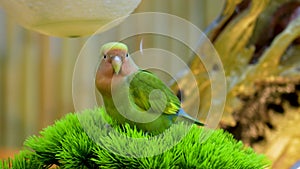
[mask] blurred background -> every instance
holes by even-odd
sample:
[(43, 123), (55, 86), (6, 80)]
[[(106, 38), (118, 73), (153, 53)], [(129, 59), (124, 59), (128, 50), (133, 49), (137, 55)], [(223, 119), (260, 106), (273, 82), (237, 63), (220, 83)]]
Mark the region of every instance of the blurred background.
[[(176, 15), (189, 21), (205, 32), (219, 54), (226, 76), (227, 87), (226, 96), (226, 106), (219, 127), (233, 134), (235, 138), (242, 141), (247, 146), (253, 147), (256, 152), (266, 154), (273, 163), (272, 168), (288, 168), (300, 160), (299, 148), (300, 144), (299, 126), (300, 110), (300, 0), (156, 0), (145, 0), (119, 1), (120, 3), (112, 12), (88, 2), (103, 2), (101, 1), (78, 1), (74, 3), (68, 0), (57, 1), (37, 0), (10, 1), (0, 0), (4, 8), (0, 8), (0, 157), (7, 157), (18, 151), (27, 137), (36, 134), (44, 128), (52, 124), (66, 114), (75, 111), (72, 96), (72, 79), (75, 63), (80, 51), (89, 38), (90, 29), (99, 26), (93, 22), (79, 22), (72, 30), (73, 23), (62, 20), (73, 15), (77, 18), (92, 17), (102, 17), (103, 24), (113, 19), (123, 9), (129, 13), (150, 12), (161, 12)], [(193, 77), (196, 77), (198, 84), (191, 86), (190, 79), (186, 75), (178, 81), (185, 93), (191, 93), (183, 103), (188, 107), (196, 102), (193, 97), (195, 88), (201, 95), (199, 114), (207, 112), (211, 105), (209, 101), (212, 97), (211, 81), (207, 76), (207, 69), (188, 47), (171, 38), (150, 34), (145, 34), (127, 38), (123, 40), (130, 45), (130, 52), (139, 51), (141, 39), (144, 48), (155, 47), (161, 48), (174, 53), (189, 64)], [(169, 67), (173, 70), (181, 71), (177, 65), (164, 58), (156, 60), (150, 57), (135, 60), (138, 65), (143, 62), (148, 62)], [(41, 34), (21, 27), (9, 16), (14, 16), (20, 22), (40, 21), (44, 26), (31, 27), (31, 29), (42, 30), (49, 35)], [(92, 64), (87, 62), (84, 68), (75, 69), (83, 79), (77, 84), (84, 89), (90, 82), (87, 77), (93, 72), (85, 70)], [(104, 34), (112, 39), (120, 39), (126, 30), (111, 29)], [(176, 26), (172, 27), (172, 23), (159, 23), (153, 27), (172, 32), (178, 31)], [(98, 53), (93, 50), (97, 45), (85, 48), (90, 55), (97, 57)], [(200, 38), (187, 31), (186, 35), (190, 41)], [(16, 9), (3, 11), (11, 1)], [(30, 2), (25, 9), (17, 5), (21, 2)], [(60, 21), (56, 24), (47, 25), (51, 18)], [(40, 10), (45, 13), (37, 15), (32, 15), (32, 11)], [(84, 104), (90, 101), (83, 97), (79, 102)], [(107, 9), (110, 3), (118, 0), (106, 1)], [(71, 2), (72, 6), (67, 5), (61, 2)], [(210, 68), (217, 71), (219, 66)], [(201, 49), (205, 50), (207, 46), (203, 45)], [(215, 90), (224, 90), (222, 86)], [(136, 9), (135, 2), (140, 2)], [(42, 4), (50, 2), (49, 6)], [(54, 10), (58, 6), (63, 8)], [(42, 20), (43, 16), (49, 20)], [(86, 92), (79, 95), (86, 96)], [(85, 9), (78, 12), (81, 7)], [(74, 5), (79, 7), (73, 9)], [(176, 86), (171, 88), (177, 90)]]
[[(62, 38), (44, 35), (21, 27), (0, 8), (0, 151), (7, 156), (21, 148), (22, 144), (27, 137), (34, 134), (38, 134), (41, 129), (53, 124), (55, 120), (59, 119), (66, 114), (74, 111), (72, 96), (72, 79), (73, 71), (76, 59), (82, 47), (88, 38), (88, 36), (75, 38)], [(218, 16), (222, 9), (224, 4), (224, 0), (143, 0), (133, 13), (144, 12), (162, 12), (172, 14), (186, 19), (198, 27), (203, 30)]]

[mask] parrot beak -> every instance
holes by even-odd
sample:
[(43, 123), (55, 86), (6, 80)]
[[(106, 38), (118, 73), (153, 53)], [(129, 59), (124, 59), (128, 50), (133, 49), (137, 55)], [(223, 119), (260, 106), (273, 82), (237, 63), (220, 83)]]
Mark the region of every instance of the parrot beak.
[(114, 73), (117, 74), (119, 73), (122, 65), (122, 61), (120, 57), (119, 56), (115, 56), (113, 57), (112, 58), (112, 66), (114, 70)]

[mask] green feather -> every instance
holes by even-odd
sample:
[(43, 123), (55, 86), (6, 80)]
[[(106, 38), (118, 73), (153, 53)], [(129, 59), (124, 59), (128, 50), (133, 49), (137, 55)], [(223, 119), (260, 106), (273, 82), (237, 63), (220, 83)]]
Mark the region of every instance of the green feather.
[(157, 132), (159, 133), (170, 127), (176, 120), (178, 116), (182, 117), (186, 120), (190, 121), (198, 125), (203, 126), (204, 124), (195, 119), (191, 117), (182, 110), (180, 101), (170, 88), (165, 85), (157, 76), (152, 73), (145, 70), (140, 70), (126, 77), (125, 83), (119, 84), (114, 93), (113, 94), (113, 98), (104, 96), (104, 101), (106, 110), (109, 115), (120, 124), (123, 124), (127, 123), (140, 129), (144, 131), (153, 132)]
[[(155, 75), (150, 72), (144, 70), (140, 70), (129, 77), (130, 84), (129, 89), (130, 95), (135, 104), (140, 108), (145, 111), (146, 111), (152, 108), (154, 112), (159, 110), (161, 107), (165, 107), (163, 111), (163, 113), (173, 115), (171, 114), (176, 114), (180, 108), (180, 102), (176, 95)], [(149, 96), (153, 96), (152, 100)], [(157, 91), (158, 92), (153, 92), (153, 91)]]

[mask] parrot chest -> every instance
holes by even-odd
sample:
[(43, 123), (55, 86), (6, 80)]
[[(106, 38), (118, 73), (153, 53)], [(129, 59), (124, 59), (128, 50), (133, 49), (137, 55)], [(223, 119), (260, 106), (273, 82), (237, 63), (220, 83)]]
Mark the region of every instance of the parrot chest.
[(176, 112), (178, 111), (179, 107), (177, 104), (173, 104), (170, 98), (170, 92), (164, 88), (159, 86), (154, 86), (158, 84), (150, 79), (144, 77), (145, 72), (137, 72), (132, 74), (121, 79), (112, 79), (110, 85), (110, 93), (106, 95), (102, 94), (106, 110), (109, 115), (120, 124), (128, 123), (132, 126), (136, 125), (136, 127), (145, 131), (162, 131), (170, 127), (172, 123), (176, 120), (177, 116)]
[(178, 117), (175, 115), (169, 115), (161, 113), (162, 114), (156, 113), (149, 113), (133, 110), (132, 108), (130, 109), (122, 107), (117, 107), (110, 99), (106, 101), (104, 100), (105, 104), (105, 108), (108, 115), (118, 123), (120, 124), (124, 124), (126, 123), (133, 127), (136, 127), (141, 130), (151, 132), (162, 132), (166, 129), (170, 127), (176, 119)]

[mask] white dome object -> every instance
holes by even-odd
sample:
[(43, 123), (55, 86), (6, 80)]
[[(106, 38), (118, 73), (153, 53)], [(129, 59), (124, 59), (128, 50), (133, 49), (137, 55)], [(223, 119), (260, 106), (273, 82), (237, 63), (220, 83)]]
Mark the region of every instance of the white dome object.
[(64, 37), (72, 37), (90, 35), (97, 31), (102, 26), (118, 18), (128, 15), (137, 7), (141, 0), (131, 0), (127, 1), (121, 0), (0, 0), (0, 4), (4, 9), (8, 15), (15, 19), (18, 23), (27, 28), (33, 30), (49, 35)]

